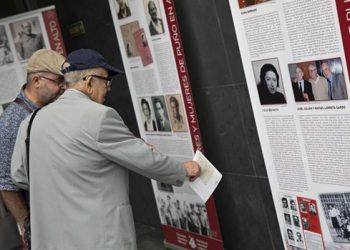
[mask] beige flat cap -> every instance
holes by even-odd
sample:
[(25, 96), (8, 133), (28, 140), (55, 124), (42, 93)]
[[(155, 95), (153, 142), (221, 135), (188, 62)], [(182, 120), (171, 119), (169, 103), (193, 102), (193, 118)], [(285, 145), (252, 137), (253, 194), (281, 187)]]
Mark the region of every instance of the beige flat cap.
[(59, 75), (63, 75), (61, 72), (61, 67), (62, 65), (65, 61), (65, 57), (64, 57), (55, 51), (54, 51), (50, 49), (42, 49), (38, 50), (34, 53), (33, 54), (28, 61), (27, 68), (27, 73), (42, 72), (50, 72)]

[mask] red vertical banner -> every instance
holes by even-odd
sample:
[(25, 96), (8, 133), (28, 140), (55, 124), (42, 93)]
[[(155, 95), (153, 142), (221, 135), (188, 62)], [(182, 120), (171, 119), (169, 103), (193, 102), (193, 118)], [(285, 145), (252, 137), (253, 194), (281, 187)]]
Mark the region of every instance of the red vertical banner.
[[(168, 25), (168, 29), (170, 36), (180, 84), (190, 131), (194, 151), (198, 150), (202, 152), (204, 151), (194, 102), (190, 82), (190, 80), (187, 68), (185, 56), (182, 44), (181, 37), (174, 4), (173, 0), (163, 0), (164, 7)], [(162, 226), (165, 234), (165, 240), (169, 243), (188, 249), (201, 249), (199, 250), (213, 249), (217, 250), (224, 249), (215, 205), (213, 197), (210, 197), (206, 204), (208, 219), (211, 231), (209, 237), (182, 230), (165, 225)]]
[(56, 10), (54, 8), (42, 12), (43, 17), (47, 33), (48, 36), (51, 49), (52, 49), (65, 56), (66, 56), (66, 52), (62, 35), (59, 23), (57, 16)]
[(176, 15), (175, 8), (173, 1), (168, 0), (164, 0), (164, 4), (165, 12), (167, 18), (168, 26), (172, 44), (173, 51), (175, 59), (180, 83), (184, 100), (186, 112), (189, 123), (190, 131), (192, 138), (193, 146), (195, 150), (203, 151), (202, 142), (198, 123), (197, 116), (193, 99), (189, 76), (182, 44), (181, 37)]
[(350, 72), (350, 1), (348, 0), (336, 0), (337, 10), (338, 12), (339, 24), (341, 31), (342, 38), (343, 42), (344, 50), (348, 72)]

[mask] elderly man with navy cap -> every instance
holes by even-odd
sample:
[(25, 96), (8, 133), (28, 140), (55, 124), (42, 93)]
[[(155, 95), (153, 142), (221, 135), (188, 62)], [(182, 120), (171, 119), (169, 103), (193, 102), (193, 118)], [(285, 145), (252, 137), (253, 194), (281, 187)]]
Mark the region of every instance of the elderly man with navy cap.
[[(63, 249), (76, 250), (106, 250), (137, 249), (136, 244), (134, 225), (128, 194), (128, 171), (130, 170), (162, 182), (178, 186), (182, 185), (187, 175), (192, 180), (200, 176), (200, 167), (195, 161), (180, 162), (159, 152), (131, 133), (115, 110), (102, 104), (111, 84), (111, 77), (122, 72), (109, 65), (99, 53), (93, 50), (81, 49), (69, 54), (62, 70), (67, 84), (67, 90), (57, 101), (40, 110), (34, 119), (31, 130), (30, 161), (30, 185), (32, 244), (32, 249), (39, 250)], [(12, 176), (20, 186), (26, 186), (26, 153), (24, 141), (28, 124), (28, 119), (21, 125), (12, 160)]]

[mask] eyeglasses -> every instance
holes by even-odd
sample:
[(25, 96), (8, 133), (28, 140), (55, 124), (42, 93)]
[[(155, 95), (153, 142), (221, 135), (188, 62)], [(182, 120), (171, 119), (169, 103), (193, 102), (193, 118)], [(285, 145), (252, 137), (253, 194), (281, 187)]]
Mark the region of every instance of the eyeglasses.
[(44, 76), (38, 75), (39, 78), (42, 78), (53, 82), (58, 85), (62, 84), (63, 82), (64, 84), (64, 79), (63, 77), (59, 77), (56, 79), (52, 79)]
[(82, 79), (85, 80), (86, 80), (87, 77), (94, 77), (105, 81), (105, 85), (108, 91), (110, 91), (111, 87), (112, 79), (111, 77), (105, 77), (97, 75), (90, 75), (86, 76)]

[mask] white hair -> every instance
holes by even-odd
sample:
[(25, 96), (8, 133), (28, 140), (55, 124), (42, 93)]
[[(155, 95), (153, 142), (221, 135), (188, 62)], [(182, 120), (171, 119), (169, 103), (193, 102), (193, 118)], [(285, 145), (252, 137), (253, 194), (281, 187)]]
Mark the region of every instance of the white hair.
[(89, 69), (73, 71), (69, 72), (64, 74), (64, 78), (66, 83), (71, 86), (74, 85), (79, 82), (85, 77), (89, 75), (97, 74), (96, 73), (96, 69), (98, 68), (92, 68), (94, 69)]

